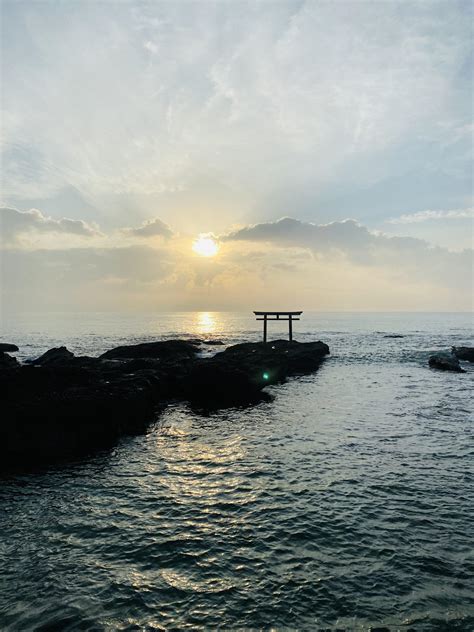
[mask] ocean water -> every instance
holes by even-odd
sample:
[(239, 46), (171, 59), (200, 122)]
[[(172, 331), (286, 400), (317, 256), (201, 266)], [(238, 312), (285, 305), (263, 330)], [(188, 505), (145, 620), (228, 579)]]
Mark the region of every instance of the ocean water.
[[(317, 373), (269, 388), (275, 399), (250, 408), (224, 410), (203, 418), (184, 405), (169, 406), (154, 422), (145, 436), (123, 438), (115, 448), (66, 464), (29, 473), (4, 475), (0, 479), (0, 630), (54, 630), (346, 629), (361, 630), (384, 626), (391, 630), (474, 630), (473, 483), (473, 401), (474, 367), (465, 363), (465, 375), (431, 371), (426, 364), (431, 352), (473, 342), (472, 316), (465, 314), (305, 314), (295, 328), (296, 340), (324, 340), (332, 353)], [(103, 314), (41, 314), (2, 319), (2, 340), (19, 344), (22, 358), (33, 356), (62, 343), (78, 354), (97, 354), (115, 345), (176, 336), (221, 338), (226, 344), (260, 339), (259, 325), (250, 314), (213, 313), (133, 315)], [(269, 327), (273, 338), (285, 336), (284, 324)], [(396, 332), (404, 338), (384, 338)]]

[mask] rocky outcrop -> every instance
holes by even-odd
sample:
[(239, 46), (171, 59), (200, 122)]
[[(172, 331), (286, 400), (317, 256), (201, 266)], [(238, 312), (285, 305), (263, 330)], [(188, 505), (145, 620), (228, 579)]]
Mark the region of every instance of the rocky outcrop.
[(78, 357), (64, 347), (51, 349), (29, 364), (21, 366), (15, 359), (3, 353), (0, 359), (0, 396), (2, 403), (2, 420), (0, 424), (0, 464), (25, 464), (55, 460), (113, 444), (119, 436), (144, 431), (157, 414), (157, 410), (170, 400), (188, 401), (195, 407), (208, 410), (221, 407), (252, 404), (270, 397), (263, 390), (266, 385), (283, 381), (289, 376), (307, 373), (316, 370), (329, 350), (324, 343), (301, 343), (281, 341), (235, 345), (209, 358), (198, 357), (198, 343), (181, 340), (170, 340), (118, 347), (103, 354), (100, 358)]
[(474, 362), (474, 347), (460, 346), (462, 347), (452, 347), (452, 351), (455, 356), (460, 360), (468, 361), (470, 362)]
[(0, 343), (0, 352), (15, 352), (19, 351), (19, 349), (16, 345), (8, 343)]
[(154, 409), (153, 388), (149, 381), (139, 377), (122, 377), (111, 383), (105, 380), (92, 381), (88, 375), (58, 376), (50, 370), (39, 367), (23, 367), (21, 373), (11, 384), (11, 395), (7, 402), (3, 401), (3, 420), (0, 426), (0, 440), (2, 463), (26, 466), (40, 462), (60, 460), (100, 448), (110, 446), (122, 435), (142, 432), (153, 418)]
[(215, 355), (209, 362), (222, 366), (237, 367), (247, 373), (253, 381), (261, 385), (283, 381), (289, 376), (300, 375), (316, 370), (325, 356), (329, 354), (329, 347), (320, 341), (316, 342), (301, 343), (284, 340), (278, 340), (267, 343), (244, 343), (229, 347), (224, 351)]
[(181, 395), (194, 406), (202, 409), (211, 410), (233, 406), (246, 406), (271, 399), (269, 395), (262, 391), (263, 385), (252, 379), (251, 375), (241, 368), (217, 362), (203, 361), (195, 364), (183, 380)]
[(444, 354), (440, 353), (432, 356), (429, 359), (429, 367), (436, 369), (460, 373), (464, 373), (465, 371), (460, 365), (458, 358), (452, 354)]
[(184, 381), (184, 395), (190, 402), (212, 408), (229, 405), (252, 403), (267, 396), (261, 391), (265, 386), (283, 381), (289, 377), (309, 373), (317, 369), (329, 351), (328, 346), (321, 342), (307, 343), (289, 342), (285, 340), (279, 340), (268, 343), (245, 343), (232, 346), (210, 358), (197, 361)]
[(168, 340), (131, 345), (117, 347), (106, 352), (100, 356), (103, 359), (119, 359), (142, 358), (171, 359), (175, 360), (185, 358), (193, 358), (199, 349), (198, 343), (193, 341), (179, 340)]
[(75, 355), (64, 346), (56, 348), (52, 348), (39, 357), (35, 359), (30, 361), (31, 364), (43, 366), (51, 366), (56, 365), (67, 364)]
[(20, 366), (16, 358), (13, 357), (4, 352), (0, 352), (0, 372), (5, 370), (9, 371), (13, 369), (19, 369)]

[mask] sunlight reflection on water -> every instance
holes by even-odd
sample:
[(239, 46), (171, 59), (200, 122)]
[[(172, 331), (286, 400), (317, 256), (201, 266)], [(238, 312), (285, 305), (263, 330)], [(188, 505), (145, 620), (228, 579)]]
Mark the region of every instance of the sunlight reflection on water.
[(194, 329), (196, 333), (203, 334), (210, 334), (215, 332), (217, 328), (216, 321), (216, 315), (210, 312), (197, 312), (197, 325)]

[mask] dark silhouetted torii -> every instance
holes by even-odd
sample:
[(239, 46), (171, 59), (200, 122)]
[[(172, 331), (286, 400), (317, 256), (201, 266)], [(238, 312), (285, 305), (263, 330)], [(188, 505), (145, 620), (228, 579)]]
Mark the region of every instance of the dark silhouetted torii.
[(292, 325), (293, 321), (301, 320), (298, 317), (304, 312), (300, 311), (254, 311), (254, 313), (257, 317), (256, 321), (263, 321), (263, 342), (267, 343), (267, 322), (276, 320), (281, 321), (288, 321), (289, 325), (289, 341), (293, 341), (293, 330)]

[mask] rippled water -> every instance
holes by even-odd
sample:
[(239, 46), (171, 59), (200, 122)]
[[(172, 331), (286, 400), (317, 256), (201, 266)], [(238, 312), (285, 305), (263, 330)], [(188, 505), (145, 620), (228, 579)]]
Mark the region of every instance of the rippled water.
[[(1, 630), (152, 630), (236, 628), (367, 629), (371, 626), (388, 626), (390, 630), (474, 630), (472, 531), (473, 501), (472, 393), (474, 366), (464, 375), (436, 372), (426, 367), (430, 352), (472, 342), (472, 319), (464, 314), (306, 314), (296, 330), (298, 340), (321, 339), (330, 345), (332, 355), (316, 374), (270, 388), (275, 401), (243, 410), (231, 409), (202, 418), (183, 405), (171, 406), (157, 419), (146, 436), (124, 438), (116, 448), (76, 462), (27, 474), (5, 476), (0, 481)], [(3, 323), (3, 339), (23, 345), (23, 358), (64, 342), (77, 353), (98, 353), (121, 342), (186, 333), (223, 338), (226, 343), (259, 338), (255, 323), (248, 315), (203, 313), (125, 317), (117, 315), (26, 317)], [(384, 333), (406, 334), (402, 339), (384, 338)]]

